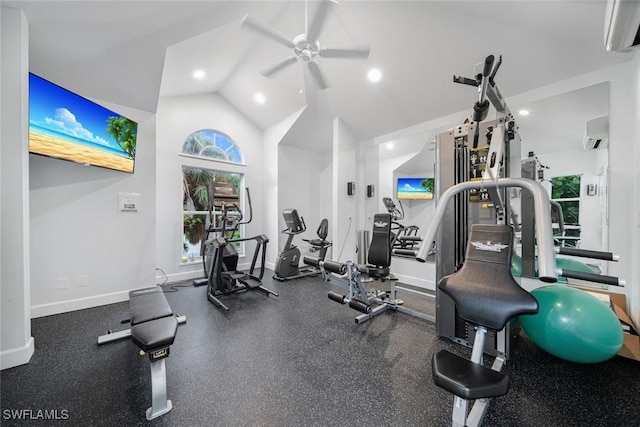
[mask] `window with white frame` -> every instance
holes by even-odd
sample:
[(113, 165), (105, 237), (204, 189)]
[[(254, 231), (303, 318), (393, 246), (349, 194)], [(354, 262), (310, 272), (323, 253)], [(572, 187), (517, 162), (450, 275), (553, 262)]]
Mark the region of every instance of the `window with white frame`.
[[(212, 161), (211, 168), (201, 166), (202, 162), (197, 162), (185, 160), (182, 167), (183, 207), (183, 232), (182, 263), (199, 262), (205, 251), (205, 243), (208, 238), (215, 237), (210, 235), (209, 228), (211, 220), (216, 218), (216, 212), (209, 212), (212, 205), (211, 195), (209, 189), (211, 182), (232, 182), (238, 194), (242, 198), (243, 178), (243, 173), (227, 171), (224, 163), (230, 163), (243, 164), (243, 157), (241, 152), (232, 140), (226, 135), (213, 130), (206, 129), (197, 131), (188, 136), (183, 145), (182, 154), (187, 157), (197, 157)], [(230, 238), (242, 237), (242, 229), (238, 229)], [(237, 244), (238, 253), (242, 255), (244, 248), (242, 244)]]

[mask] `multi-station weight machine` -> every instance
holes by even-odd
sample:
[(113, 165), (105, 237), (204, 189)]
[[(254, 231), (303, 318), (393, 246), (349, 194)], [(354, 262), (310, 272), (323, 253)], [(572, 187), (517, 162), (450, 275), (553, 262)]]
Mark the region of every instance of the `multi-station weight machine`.
[[(494, 80), (501, 63), (501, 57), (495, 65), (492, 54), (485, 60), (482, 72), (474, 79), (454, 76), (454, 82), (478, 87), (479, 97), (473, 108), (473, 114), (462, 124), (436, 136), (436, 153), (435, 176), (436, 198), (441, 199), (444, 192), (455, 185), (466, 182), (478, 184), (477, 188), (456, 195), (448, 204), (436, 238), (436, 285), (444, 277), (457, 271), (463, 263), (471, 224), (484, 223), (504, 224), (509, 222), (513, 204), (520, 202), (508, 188), (499, 188), (486, 185), (500, 178), (520, 178), (521, 151), (517, 125)], [(438, 334), (461, 344), (469, 346), (473, 343), (474, 330), (457, 316), (454, 301), (436, 287), (436, 326)], [(485, 351), (492, 355), (501, 354), (506, 356), (509, 350), (510, 330), (499, 332), (500, 336), (486, 341)], [(495, 117), (487, 119), (491, 105), (495, 111)], [(422, 246), (429, 246), (430, 242), (424, 241)]]

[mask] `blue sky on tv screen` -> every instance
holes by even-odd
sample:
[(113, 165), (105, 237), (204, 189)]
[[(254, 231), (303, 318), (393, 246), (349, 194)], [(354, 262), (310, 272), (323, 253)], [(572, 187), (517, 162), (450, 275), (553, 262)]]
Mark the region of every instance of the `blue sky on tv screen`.
[(115, 151), (119, 154), (127, 157), (116, 141), (106, 131), (108, 117), (121, 117), (120, 115), (97, 104), (30, 73), (29, 78), (29, 124), (31, 130), (39, 131), (75, 142), (99, 148), (106, 148), (110, 151)]
[(424, 193), (429, 193), (425, 188), (421, 186), (422, 181), (426, 178), (398, 178), (398, 185), (397, 187), (399, 192), (407, 193), (409, 192), (413, 193), (417, 192)]

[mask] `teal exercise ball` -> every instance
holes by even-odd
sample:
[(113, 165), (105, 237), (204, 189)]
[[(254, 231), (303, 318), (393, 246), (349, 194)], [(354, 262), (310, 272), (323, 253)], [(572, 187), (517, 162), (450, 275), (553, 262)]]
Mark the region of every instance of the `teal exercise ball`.
[(595, 297), (583, 291), (561, 285), (552, 285), (535, 289), (531, 293), (538, 301), (540, 310), (537, 314), (520, 316), (521, 325), (531, 340), (544, 350), (555, 356), (569, 361), (581, 363), (598, 363), (609, 359), (616, 355), (623, 345), (624, 337), (621, 325), (613, 310)]
[(512, 256), (511, 263), (511, 272), (513, 276), (520, 277), (522, 273), (522, 261), (521, 257), (515, 254)]
[[(595, 273), (594, 270), (584, 263), (580, 261), (576, 260), (570, 258), (556, 257), (556, 262), (557, 268), (562, 269), (572, 270), (580, 272), (589, 273)], [(558, 280), (560, 282), (566, 282), (566, 278), (559, 275)]]

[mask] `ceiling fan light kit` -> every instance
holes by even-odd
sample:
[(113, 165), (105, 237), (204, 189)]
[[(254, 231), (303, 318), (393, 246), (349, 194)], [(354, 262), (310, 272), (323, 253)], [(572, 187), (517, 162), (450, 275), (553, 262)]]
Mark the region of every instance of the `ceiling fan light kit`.
[(294, 55), (263, 71), (262, 75), (269, 77), (300, 60), (307, 63), (310, 73), (317, 86), (321, 90), (329, 87), (318, 65), (318, 57), (350, 59), (355, 58), (366, 59), (370, 53), (369, 47), (345, 49), (321, 49), (318, 39), (330, 7), (338, 3), (331, 0), (322, 0), (319, 5), (311, 24), (306, 33), (301, 33), (294, 37), (292, 41), (282, 36), (274, 30), (245, 14), (240, 26), (249, 28), (268, 38), (293, 50)]

